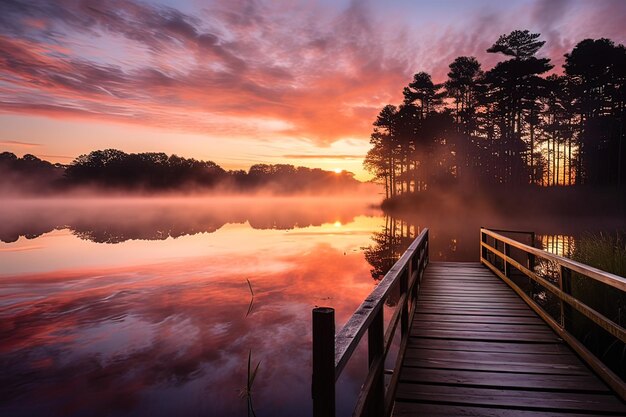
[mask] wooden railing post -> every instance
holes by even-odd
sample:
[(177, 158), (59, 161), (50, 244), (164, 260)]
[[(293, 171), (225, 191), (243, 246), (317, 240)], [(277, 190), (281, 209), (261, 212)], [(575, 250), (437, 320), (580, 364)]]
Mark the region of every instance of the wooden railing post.
[(416, 267), (417, 273), (416, 278), (416, 282), (413, 284), (411, 292), (411, 303), (414, 303), (417, 299), (418, 294), (422, 276), (427, 260), (427, 242), (428, 236), (426, 233), (426, 241), (421, 243), (419, 247), (416, 250)]
[(426, 230), (425, 238), (424, 243), (425, 256), (424, 258), (427, 265), (429, 262), (429, 250), (430, 246), (429, 237), (429, 230)]
[(325, 307), (314, 308), (312, 314), (312, 338), (313, 343), (312, 374), (312, 383), (313, 417), (335, 417), (335, 328), (334, 309)]
[(508, 257), (510, 256), (510, 247), (507, 243), (503, 243), (504, 249), (504, 256), (505, 254), (504, 263), (504, 274), (506, 277), (510, 277), (510, 265), (507, 258)]
[[(534, 272), (536, 259), (534, 254), (527, 252), (527, 268), (529, 271)], [(538, 285), (533, 279), (529, 277), (528, 279), (529, 283), (529, 293), (532, 298), (538, 291)], [(531, 239), (530, 246), (535, 248), (535, 232), (530, 233)]]
[[(419, 263), (421, 256), (421, 245), (417, 247), (415, 252), (410, 262), (411, 266), (411, 273), (409, 274), (409, 278), (408, 282), (409, 286), (412, 286), (412, 292), (407, 292), (408, 310), (410, 311), (410, 307), (415, 299), (414, 294), (418, 294), (416, 288), (419, 281), (420, 271), (420, 263)], [(411, 282), (411, 278), (414, 272), (416, 272), (415, 282)]]
[(423, 248), (418, 248), (416, 251), (417, 262), (416, 267), (417, 272), (416, 279), (417, 282), (414, 283), (412, 287), (410, 297), (411, 295), (411, 303), (414, 303), (417, 298), (417, 294), (418, 294), (421, 276), (422, 272), (423, 254)]
[[(381, 305), (368, 329), (368, 362), (371, 368), (378, 358), (384, 356), (384, 327), (383, 312), (384, 310)], [(383, 417), (384, 413), (385, 396), (384, 375), (384, 362), (380, 367), (378, 371), (367, 402), (365, 413), (366, 417)]]
[[(496, 254), (490, 251), (490, 254), (492, 258), (490, 261), (493, 265), (497, 267), (499, 258)], [(499, 242), (495, 237), (494, 239), (493, 248), (496, 250), (498, 250), (498, 242)]]
[(403, 336), (407, 333), (408, 329), (409, 315), (410, 295), (412, 295), (408, 293), (408, 284), (413, 271), (412, 264), (412, 259), (405, 270), (400, 277), (399, 288), (400, 286), (400, 297), (405, 296), (405, 301), (401, 307), (402, 308), (401, 317), (401, 335)]
[[(483, 259), (487, 259), (487, 248), (481, 245), (481, 255)], [(483, 232), (481, 227), (481, 241), (486, 244), (487, 242), (487, 235)]]
[[(528, 253), (528, 268), (530, 271), (534, 271), (535, 263), (535, 255), (531, 253)], [(531, 242), (530, 246), (535, 248), (535, 233), (531, 231)]]
[[(572, 327), (573, 317), (572, 318), (573, 310), (570, 304), (565, 302), (561, 300), (562, 325), (564, 329), (570, 331)], [(561, 265), (560, 267), (561, 287), (562, 291), (569, 295), (572, 295), (571, 276), (571, 270)]]

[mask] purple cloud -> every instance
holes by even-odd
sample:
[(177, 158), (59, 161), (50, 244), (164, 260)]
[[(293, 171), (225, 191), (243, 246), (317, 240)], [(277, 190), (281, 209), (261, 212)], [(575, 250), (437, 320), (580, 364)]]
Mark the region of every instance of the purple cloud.
[[(547, 42), (541, 53), (553, 58), (559, 72), (563, 54), (584, 38), (605, 36), (624, 43), (626, 37), (620, 17), (626, 15), (626, 3), (614, 0), (514, 2), (508, 9), (479, 10), (466, 6), (450, 11), (450, 20), (428, 22), (413, 28), (410, 16), (393, 17), (377, 4), (352, 1), (345, 7), (293, 3), (280, 5), (261, 1), (215, 1), (193, 15), (170, 7), (138, 1), (96, 0), (19, 1), (6, 0), (0, 4), (0, 112), (88, 117), (159, 126), (164, 128), (235, 136), (244, 134), (289, 136), (325, 144), (347, 137), (368, 138), (375, 115), (384, 104), (399, 102), (402, 88), (416, 71), (430, 71), (437, 82), (445, 80), (449, 63), (459, 55), (477, 56), (486, 70), (502, 58), (485, 51), (502, 34), (521, 27), (540, 32)], [(280, 121), (271, 133), (258, 120)]]

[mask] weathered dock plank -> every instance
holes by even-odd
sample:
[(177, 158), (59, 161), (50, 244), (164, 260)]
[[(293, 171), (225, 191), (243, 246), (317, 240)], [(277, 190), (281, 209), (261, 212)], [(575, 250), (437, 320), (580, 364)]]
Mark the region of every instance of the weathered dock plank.
[(539, 417), (607, 415), (626, 415), (626, 405), (573, 352), (507, 285), (479, 263), (431, 263), (426, 270), (421, 287), (400, 374), (393, 412), (395, 416), (423, 415), (440, 417), (447, 416)]

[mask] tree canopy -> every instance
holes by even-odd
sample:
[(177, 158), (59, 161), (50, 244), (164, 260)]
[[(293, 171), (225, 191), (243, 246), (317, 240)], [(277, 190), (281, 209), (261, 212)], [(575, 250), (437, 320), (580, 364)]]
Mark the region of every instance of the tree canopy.
[(404, 101), (398, 106), (386, 105), (375, 120), (370, 140), (372, 146), (365, 159), (364, 165), (385, 188), (387, 197), (457, 185), (480, 187), (502, 184), (518, 186), (540, 185), (545, 186), (599, 185), (623, 187), (626, 182), (626, 142), (625, 138), (626, 80), (626, 48), (607, 39), (587, 39), (580, 42), (565, 56), (564, 75), (555, 74), (550, 59), (536, 55), (545, 43), (539, 34), (524, 30), (517, 30), (499, 37), (486, 52), (503, 55), (504, 59), (485, 72), (476, 57), (464, 56), (456, 58), (449, 66), (448, 78), (441, 84), (434, 83), (428, 73), (418, 72), (403, 90)]
[(353, 173), (345, 171), (338, 173), (317, 168), (298, 167), (287, 164), (254, 164), (248, 171), (238, 170), (227, 171), (213, 161), (206, 161), (154, 152), (138, 153), (128, 153), (115, 149), (95, 150), (79, 156), (67, 166), (55, 165), (31, 155), (25, 155), (22, 159), (9, 152), (0, 153), (0, 185), (0, 189), (9, 187), (16, 192), (39, 193), (94, 189), (99, 191), (132, 192), (177, 192), (200, 191), (249, 192), (266, 191), (279, 194), (290, 194), (314, 192), (321, 193), (353, 189), (361, 183), (355, 179)]

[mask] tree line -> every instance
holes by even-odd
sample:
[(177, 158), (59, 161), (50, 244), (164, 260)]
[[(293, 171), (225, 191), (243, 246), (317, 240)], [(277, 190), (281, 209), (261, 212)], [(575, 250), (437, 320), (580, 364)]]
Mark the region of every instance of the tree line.
[(127, 153), (114, 149), (98, 150), (79, 156), (68, 165), (54, 164), (40, 159), (33, 155), (27, 154), (20, 158), (9, 152), (0, 153), (0, 190), (19, 192), (49, 193), (94, 187), (102, 191), (145, 192), (218, 190), (222, 191), (251, 192), (260, 190), (286, 194), (305, 192), (330, 192), (353, 188), (361, 184), (352, 173), (344, 171), (337, 173), (316, 168), (298, 167), (288, 164), (254, 164), (247, 170), (225, 170), (214, 162), (152, 152), (138, 153)]
[(503, 55), (505, 59), (485, 72), (476, 57), (460, 56), (449, 65), (448, 79), (440, 84), (434, 83), (430, 74), (420, 71), (403, 90), (404, 101), (399, 105), (387, 105), (378, 114), (370, 140), (371, 146), (363, 164), (385, 188), (387, 197), (459, 185), (476, 188), (498, 184), (513, 186), (539, 185), (544, 186), (598, 185), (622, 187), (626, 181), (626, 142), (624, 138), (626, 99), (626, 48), (608, 39), (587, 39), (580, 42), (566, 55), (562, 75), (551, 73), (554, 67), (549, 58), (539, 57), (537, 53), (544, 44), (538, 33), (517, 30), (500, 37), (486, 52)]

